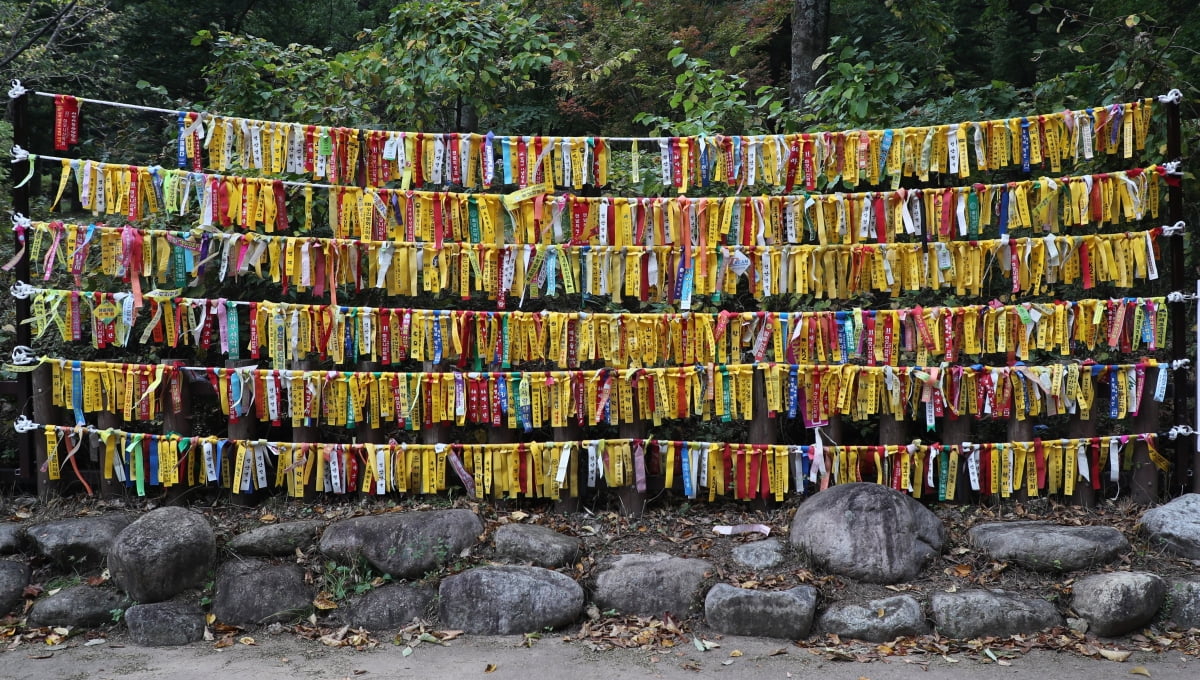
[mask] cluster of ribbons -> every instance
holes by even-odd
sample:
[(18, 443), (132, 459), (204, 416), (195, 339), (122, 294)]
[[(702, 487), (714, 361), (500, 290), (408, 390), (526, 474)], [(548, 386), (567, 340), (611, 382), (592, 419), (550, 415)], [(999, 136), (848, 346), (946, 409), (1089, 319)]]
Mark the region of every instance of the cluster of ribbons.
[(287, 186), (301, 186), (304, 199), (302, 231), (311, 231), (313, 225), (313, 188), (325, 190), (329, 231), (336, 237), (433, 243), (558, 244), (605, 246), (715, 245), (888, 242), (911, 238), (942, 242), (956, 237), (972, 239), (1024, 229), (1046, 232), (1135, 221), (1158, 216), (1162, 165), (1118, 172), (997, 184), (855, 193), (690, 198), (590, 197), (548, 194), (554, 187), (542, 184), (508, 195), (419, 191), (304, 184), (273, 179), (237, 177), (142, 166), (64, 159), (55, 206), (73, 177), (81, 207), (98, 215), (121, 216), (134, 220), (162, 214), (194, 215), (201, 226), (234, 226), (271, 233), (290, 229)]
[[(174, 291), (150, 291), (144, 296), (147, 313), (138, 342), (215, 351), (230, 358), (271, 359), (273, 369), (287, 368), (287, 362), (319, 357), (339, 364), (363, 359), (391, 365), (410, 360), (452, 363), (461, 369), (506, 368), (531, 362), (547, 362), (570, 370), (596, 360), (615, 368), (772, 360), (777, 363), (851, 363), (898, 365), (901, 353), (913, 353), (919, 366), (939, 357), (953, 363), (963, 356), (998, 353), (1026, 362), (1036, 350), (1069, 356), (1073, 348), (1105, 348), (1126, 353), (1158, 350), (1167, 342), (1168, 310), (1163, 297), (1106, 299), (877, 310), (687, 313), (499, 312), (334, 306), (177, 297)], [(32, 331), (38, 338), (53, 326), (63, 342), (90, 339), (94, 348), (127, 347), (141, 315), (131, 294), (31, 288), (17, 291), (32, 298)]]
[(758, 298), (787, 294), (809, 294), (819, 298), (847, 298), (860, 293), (952, 289), (959, 295), (982, 295), (986, 278), (993, 273), (1010, 281), (1012, 293), (1037, 295), (1051, 285), (1081, 283), (1086, 290), (1105, 283), (1124, 289), (1159, 277), (1157, 239), (1164, 229), (1083, 236), (1054, 235), (972, 241), (813, 246), (716, 246), (702, 249), (634, 246), (496, 245), (447, 243), (440, 249), (424, 243), (329, 239), (196, 230), (180, 231), (39, 222), (32, 223), (31, 261), (41, 264), (42, 280), (49, 280), (56, 266), (75, 276), (77, 287), (86, 268), (130, 283), (136, 308), (142, 305), (142, 278), (172, 287), (184, 287), (209, 270), (220, 280), (251, 273), (281, 284), (285, 294), (291, 287), (336, 302), (337, 286), (383, 289), (389, 295), (456, 294), (465, 299), (480, 292), (505, 309), (509, 299), (580, 293), (676, 304), (685, 311), (692, 307), (694, 296), (736, 294), (743, 276), (750, 293)]
[(578, 495), (580, 488), (633, 486), (644, 493), (649, 475), (662, 474), (664, 486), (696, 499), (704, 488), (710, 500), (726, 495), (741, 500), (774, 498), (843, 483), (873, 481), (920, 498), (954, 499), (962, 475), (973, 492), (1004, 497), (1023, 489), (1032, 497), (1044, 492), (1071, 494), (1080, 479), (1099, 490), (1104, 470), (1112, 481), (1131, 465), (1135, 446), (1142, 444), (1157, 467), (1168, 465), (1157, 449), (1157, 433), (985, 444), (914, 443), (888, 446), (762, 445), (643, 439), (623, 439), (495, 444), (369, 444), (301, 443), (134, 433), (122, 430), (48, 425), (41, 427), (47, 442), (49, 475), (52, 480), (90, 437), (102, 455), (103, 477), (127, 483), (144, 496), (147, 486), (218, 484), (238, 492), (281, 486), (292, 496), (302, 496), (306, 488), (335, 493), (435, 493), (447, 488), (449, 468), (472, 497), (557, 497)]
[[(276, 424), (380, 427), (384, 423), (414, 431), (442, 424), (478, 424), (531, 431), (542, 427), (589, 426), (696, 417), (726, 421), (751, 419), (764, 407), (769, 417), (802, 418), (808, 428), (825, 424), (835, 414), (858, 420), (885, 413), (904, 419), (923, 414), (930, 430), (942, 416), (1008, 419), (1076, 413), (1089, 420), (1097, 406), (1097, 383), (1107, 383), (1108, 403), (1098, 407), (1114, 420), (1137, 414), (1146, 397), (1163, 401), (1170, 367), (1148, 359), (1135, 364), (1064, 363), (1047, 365), (906, 367), (817, 364), (700, 364), (685, 367), (503, 372), (386, 372), (197, 367), (167, 364), (140, 364), (43, 358), (51, 366), (53, 404), (73, 411), (77, 424), (85, 424), (87, 413), (105, 412), (123, 415), (126, 420), (156, 420), (167, 407), (178, 412), (185, 381), (196, 380), (210, 383), (231, 423), (247, 417)], [(756, 372), (765, 388), (755, 396)]]
[[(966, 177), (973, 169), (990, 171), (1015, 166), (1028, 173), (1035, 165), (1059, 172), (1064, 162), (1110, 155), (1127, 159), (1144, 148), (1153, 112), (1152, 98), (1100, 107), (997, 120), (895, 129), (750, 136), (720, 135), (657, 138), (660, 182), (681, 191), (714, 185), (783, 187), (789, 193), (798, 187), (808, 190), (840, 180), (849, 185), (891, 183), (895, 188), (904, 176), (927, 181), (932, 173)], [(507, 136), (486, 134), (400, 132), (319, 126), (180, 112), (178, 116), (177, 160), (180, 168), (202, 169), (205, 151), (209, 166), (221, 172), (238, 167), (272, 173), (304, 174), (333, 182), (355, 179), (362, 158), (369, 187), (399, 180), (403, 189), (427, 184), (487, 188), (497, 184), (526, 186), (548, 183), (565, 188), (607, 184), (612, 141), (602, 137)], [(634, 141), (630, 171), (634, 182), (641, 180), (640, 153)], [(60, 117), (65, 115), (74, 97), (55, 97)]]

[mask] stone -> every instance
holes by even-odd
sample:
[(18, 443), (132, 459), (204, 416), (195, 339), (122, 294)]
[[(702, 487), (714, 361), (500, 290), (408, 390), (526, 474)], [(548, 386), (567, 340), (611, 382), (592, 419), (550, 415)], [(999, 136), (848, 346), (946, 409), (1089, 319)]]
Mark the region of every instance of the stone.
[(295, 564), (276, 565), (264, 560), (231, 560), (221, 566), (217, 574), (211, 612), (223, 623), (237, 625), (257, 625), (290, 621), (301, 617), (312, 607), (313, 589), (305, 583), (303, 569)]
[(1089, 633), (1103, 637), (1117, 636), (1137, 630), (1150, 622), (1158, 612), (1166, 596), (1166, 583), (1157, 575), (1141, 572), (1113, 572), (1086, 577), (1075, 583), (1072, 590), (1072, 609), (1089, 623)]
[(215, 559), (215, 536), (207, 520), (199, 514), (176, 505), (152, 510), (124, 528), (116, 537), (109, 552), (108, 563), (113, 581), (134, 600), (142, 604), (164, 601), (188, 589), (199, 585), (207, 578)]
[(1141, 522), (1142, 528), (1149, 538), (1150, 542), (1184, 558), (1200, 560), (1200, 493), (1188, 493), (1180, 496), (1167, 503), (1147, 511), (1143, 514)]
[(1200, 628), (1200, 580), (1184, 579), (1173, 579), (1169, 581), (1162, 611), (1163, 617), (1167, 626), (1177, 630), (1185, 631), (1195, 628)]
[(709, 590), (704, 603), (706, 622), (714, 629), (725, 634), (781, 638), (795, 640), (808, 637), (816, 607), (817, 593), (815, 587), (803, 585), (784, 591), (765, 591), (739, 588), (725, 583), (718, 583)]
[(992, 636), (997, 637), (1032, 633), (1063, 625), (1064, 621), (1054, 605), (1043, 599), (1026, 597), (1001, 590), (972, 589), (953, 593), (937, 592), (932, 595), (930, 605), (937, 632), (944, 637), (964, 639)]
[(230, 540), (227, 546), (230, 550), (239, 555), (268, 557), (293, 555), (297, 549), (303, 549), (314, 543), (317, 535), (326, 523), (320, 520), (302, 520), (261, 526), (239, 534)]
[(904, 594), (862, 603), (841, 603), (830, 606), (817, 619), (817, 628), (820, 632), (877, 643), (890, 641), (900, 637), (924, 635), (929, 632), (929, 626), (920, 603), (912, 597)]
[(968, 531), (969, 540), (995, 560), (1011, 562), (1035, 571), (1065, 572), (1092, 568), (1115, 561), (1132, 546), (1120, 531), (1112, 527), (1096, 526), (1069, 526), (1037, 521), (981, 523)]
[(732, 559), (739, 564), (748, 568), (756, 570), (764, 570), (776, 567), (784, 561), (783, 543), (776, 539), (767, 539), (739, 545), (733, 548), (731, 552)]
[(109, 514), (103, 515), (73, 518), (52, 521), (30, 526), (25, 533), (35, 553), (50, 560), (58, 567), (78, 571), (85, 571), (102, 565), (116, 536), (134, 520), (129, 514)]
[(532, 524), (508, 524), (498, 528), (493, 535), (493, 539), (497, 556), (511, 561), (528, 562), (538, 566), (552, 568), (572, 564), (579, 554), (582, 544), (580, 539), (562, 534), (549, 528)]
[(181, 602), (169, 601), (131, 606), (125, 611), (124, 620), (129, 631), (131, 640), (135, 645), (147, 647), (178, 646), (203, 640), (205, 625), (205, 613), (196, 605)]
[(0, 560), (0, 617), (9, 612), (22, 600), (25, 587), (29, 584), (30, 572), (29, 566), (23, 563), (9, 560)]
[(584, 603), (584, 591), (577, 582), (562, 573), (539, 567), (510, 565), (476, 567), (444, 579), (439, 589), (440, 617), (444, 625), (474, 634), (502, 635), (527, 633), (562, 627), (575, 622), (581, 615)]
[(28, 615), (28, 624), (35, 627), (54, 626), (84, 628), (92, 628), (112, 624), (119, 620), (115, 610), (122, 610), (130, 605), (130, 601), (118, 591), (111, 589), (82, 585), (67, 588), (35, 602)]
[(0, 523), (0, 555), (8, 555), (20, 552), (25, 541), (26, 531), (25, 525), (17, 523)]
[(369, 591), (351, 600), (338, 615), (342, 622), (356, 628), (364, 628), (371, 631), (384, 631), (402, 628), (412, 622), (414, 618), (424, 617), (436, 594), (435, 589), (429, 586), (405, 584), (389, 584)]
[(484, 525), (474, 513), (468, 510), (446, 510), (398, 512), (348, 519), (331, 524), (322, 535), (320, 547), (322, 553), (339, 561), (350, 562), (360, 555), (378, 571), (400, 579), (418, 578), (455, 559), (477, 544)]
[(698, 591), (713, 572), (713, 566), (705, 560), (680, 558), (663, 553), (622, 554), (611, 557), (598, 569), (592, 600), (602, 610), (612, 609), (627, 614), (662, 617), (667, 611), (679, 619), (686, 618), (696, 602)]
[(828, 572), (866, 582), (890, 584), (915, 578), (941, 550), (947, 537), (943, 523), (929, 510), (912, 498), (881, 485), (870, 483), (848, 483), (830, 487), (805, 500), (796, 512), (790, 532), (792, 544), (817, 567)]

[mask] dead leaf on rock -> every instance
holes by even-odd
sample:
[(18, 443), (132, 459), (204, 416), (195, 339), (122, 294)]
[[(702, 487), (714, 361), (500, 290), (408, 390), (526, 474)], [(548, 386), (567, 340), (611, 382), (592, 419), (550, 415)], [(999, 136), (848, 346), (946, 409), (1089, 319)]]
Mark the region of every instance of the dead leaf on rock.
[(332, 599), (332, 595), (327, 592), (320, 592), (313, 601), (313, 605), (320, 610), (329, 610), (338, 608), (338, 604)]
[(1141, 675), (1147, 677), (1151, 677), (1150, 672), (1143, 666), (1136, 666), (1130, 669), (1130, 674)]
[(489, 663), (485, 666), (484, 673), (491, 673), (497, 671), (497, 665)]

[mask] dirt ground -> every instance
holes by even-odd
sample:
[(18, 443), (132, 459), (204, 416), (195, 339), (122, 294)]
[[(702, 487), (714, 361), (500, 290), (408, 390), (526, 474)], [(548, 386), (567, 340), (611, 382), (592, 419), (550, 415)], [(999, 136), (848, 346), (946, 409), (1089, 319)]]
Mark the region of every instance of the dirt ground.
[(527, 680), (531, 677), (602, 677), (607, 679), (716, 677), (783, 680), (818, 675), (824, 680), (909, 679), (940, 680), (1048, 677), (1057, 680), (1084, 680), (1145, 676), (1161, 680), (1192, 680), (1200, 675), (1200, 659), (1176, 653), (1138, 653), (1121, 663), (1060, 652), (1038, 651), (999, 664), (990, 660), (973, 660), (957, 655), (922, 655), (876, 660), (868, 663), (832, 660), (823, 651), (802, 649), (784, 641), (728, 637), (717, 641), (721, 646), (702, 653), (690, 645), (676, 652), (617, 649), (601, 652), (550, 637), (525, 648), (521, 637), (476, 637), (450, 642), (448, 647), (422, 646), (405, 658), (401, 647), (389, 644), (365, 651), (328, 647), (284, 633), (258, 637), (254, 646), (239, 644), (215, 651), (209, 643), (178, 648), (150, 649), (103, 643), (48, 652), (38, 646), (13, 649), (0, 654), (0, 678), (18, 680), (212, 680), (216, 678), (253, 678), (257, 680), (340, 680), (344, 678), (446, 680), (475, 677), (490, 680)]

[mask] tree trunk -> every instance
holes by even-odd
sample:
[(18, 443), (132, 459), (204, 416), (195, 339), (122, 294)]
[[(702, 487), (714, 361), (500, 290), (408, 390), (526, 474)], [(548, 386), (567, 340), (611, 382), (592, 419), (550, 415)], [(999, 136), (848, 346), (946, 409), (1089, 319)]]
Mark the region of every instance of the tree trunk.
[(819, 71), (813, 69), (814, 62), (828, 48), (828, 36), (830, 13), (830, 0), (794, 0), (792, 18), (790, 97), (792, 108), (798, 107), (804, 96), (816, 87)]

